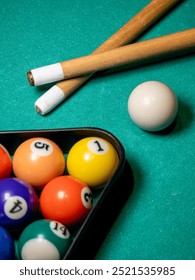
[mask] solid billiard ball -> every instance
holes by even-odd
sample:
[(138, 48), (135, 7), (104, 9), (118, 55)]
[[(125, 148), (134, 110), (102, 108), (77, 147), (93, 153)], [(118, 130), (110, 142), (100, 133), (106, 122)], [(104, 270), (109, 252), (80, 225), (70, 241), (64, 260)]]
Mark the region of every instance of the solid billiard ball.
[(131, 93), (128, 100), (128, 111), (130, 116), (134, 123), (138, 125), (141, 128), (148, 131), (159, 131), (168, 127), (172, 123), (176, 116), (178, 109), (178, 103), (177, 98), (173, 91), (172, 91), (170, 87), (163, 83), (158, 81), (147, 81), (137, 86)]
[(15, 257), (15, 248), (14, 241), (12, 237), (8, 231), (4, 228), (0, 226), (0, 260), (13, 260)]
[(65, 167), (65, 160), (64, 155), (62, 151), (58, 145), (49, 139), (44, 138), (40, 137), (36, 137), (27, 140), (20, 144), (16, 150), (13, 157), (13, 169), (15, 176), (24, 180), (32, 185), (38, 189), (42, 189), (47, 182), (54, 178), (63, 174)]
[(56, 178), (47, 183), (45, 187), (42, 191), (40, 197), (40, 210), (42, 215), (46, 219), (56, 220), (63, 224), (67, 226), (71, 226), (82, 222), (86, 217), (92, 208), (93, 200), (92, 194), (90, 189), (87, 184), (73, 177), (68, 175), (63, 175), (65, 176), (60, 176)]
[(32, 219), (34, 219), (38, 209), (38, 197), (33, 187), (25, 182), (19, 179), (15, 178), (5, 178), (0, 180), (0, 225), (10, 230), (18, 230), (24, 226)]
[(67, 169), (69, 174), (87, 183), (91, 187), (99, 187), (104, 185), (109, 180), (116, 170), (119, 163), (119, 159), (118, 154), (114, 147), (106, 140), (102, 138), (98, 137), (87, 137), (80, 140), (73, 145), (69, 152), (67, 156)]
[(57, 221), (42, 219), (34, 222), (30, 224), (24, 229), (19, 238), (18, 243), (18, 252), (21, 259), (26, 260), (58, 260), (63, 259), (72, 241), (70, 233), (66, 227)]
[(9, 153), (6, 148), (2, 145), (0, 143), (0, 179), (4, 178), (9, 177), (12, 171), (12, 161)]

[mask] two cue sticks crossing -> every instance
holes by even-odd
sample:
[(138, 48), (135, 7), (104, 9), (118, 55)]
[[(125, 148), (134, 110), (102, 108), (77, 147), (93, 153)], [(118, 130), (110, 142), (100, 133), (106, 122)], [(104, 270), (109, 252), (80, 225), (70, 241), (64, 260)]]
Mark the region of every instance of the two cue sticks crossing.
[[(114, 34), (91, 54), (96, 54), (117, 48), (125, 45), (132, 42), (142, 33), (176, 4), (181, 0), (153, 0)], [(48, 113), (56, 107), (90, 78), (95, 72), (93, 72), (88, 75), (83, 76), (68, 80), (62, 81), (58, 83), (52, 87), (35, 102), (35, 107), (36, 111), (42, 115), (44, 115)]]

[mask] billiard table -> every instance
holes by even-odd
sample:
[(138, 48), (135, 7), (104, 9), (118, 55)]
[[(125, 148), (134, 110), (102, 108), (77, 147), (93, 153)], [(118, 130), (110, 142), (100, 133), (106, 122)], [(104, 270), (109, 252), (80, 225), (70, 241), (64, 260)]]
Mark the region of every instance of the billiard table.
[[(150, 2), (149, 0), (132, 1), (104, 0), (76, 0), (70, 1), (66, 0), (20, 1), (9, 0), (1, 4), (1, 13), (0, 24), (1, 42), (0, 71), (1, 75), (0, 96), (1, 111), (0, 116), (0, 131), (5, 134), (9, 131), (67, 129), (87, 127), (108, 131), (118, 139), (124, 148), (126, 164), (131, 167), (124, 172), (133, 172), (133, 191), (128, 193), (119, 210), (112, 221), (106, 234), (99, 244), (93, 259), (100, 260), (190, 260), (195, 259), (195, 174), (194, 169), (195, 161), (194, 120), (195, 58), (193, 54), (173, 58), (128, 69), (115, 69), (97, 73), (66, 100), (45, 116), (42, 116), (35, 111), (34, 104), (37, 99), (49, 89), (51, 85), (35, 87), (29, 85), (26, 75), (28, 70), (45, 65), (89, 54), (106, 40)], [(129, 96), (135, 87), (141, 83), (150, 80), (160, 81), (168, 85), (174, 92), (178, 99), (178, 113), (175, 121), (168, 129), (158, 132), (147, 132), (136, 126), (129, 117), (127, 106)], [(194, 27), (195, 1), (187, 0), (179, 2), (137, 38), (136, 42), (180, 31)], [(130, 186), (129, 176), (125, 176), (118, 184), (118, 190), (123, 191)], [(116, 207), (112, 204), (110, 216)]]

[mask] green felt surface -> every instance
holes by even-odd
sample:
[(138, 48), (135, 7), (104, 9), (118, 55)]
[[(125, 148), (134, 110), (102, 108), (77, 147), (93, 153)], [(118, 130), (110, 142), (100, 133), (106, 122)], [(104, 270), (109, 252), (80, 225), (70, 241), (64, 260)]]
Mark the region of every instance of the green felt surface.
[[(34, 111), (34, 101), (46, 91), (47, 87), (34, 88), (29, 86), (26, 77), (27, 70), (52, 63), (88, 54), (101, 44), (147, 4), (149, 0), (132, 1), (104, 0), (75, 0), (71, 1), (65, 0), (4, 1), (0, 0), (1, 7), (0, 26), (1, 41), (0, 46), (0, 75), (1, 79), (0, 90), (0, 130), (48, 129), (57, 128), (82, 127), (90, 126), (105, 129), (113, 133), (123, 144), (126, 154), (126, 158), (133, 168), (135, 180), (135, 190), (125, 205), (96, 256), (97, 259), (195, 259), (195, 202), (194, 149), (195, 145), (194, 136), (195, 66), (195, 60), (194, 55), (187, 56), (130, 70), (105, 75), (101, 73), (95, 76), (78, 91), (55, 110), (46, 116), (41, 116)], [(159, 80), (170, 86), (178, 97), (179, 103), (179, 109), (176, 124), (172, 131), (166, 134), (148, 133), (135, 126), (129, 117), (127, 109), (127, 100), (132, 90), (139, 84), (149, 80)], [(139, 41), (195, 27), (195, 0), (187, 0), (182, 2), (140, 37)]]

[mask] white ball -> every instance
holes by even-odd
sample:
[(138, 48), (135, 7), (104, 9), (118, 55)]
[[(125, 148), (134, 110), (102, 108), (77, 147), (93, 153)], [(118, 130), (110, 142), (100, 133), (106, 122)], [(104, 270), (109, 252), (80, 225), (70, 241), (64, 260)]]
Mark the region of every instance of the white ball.
[(178, 108), (178, 103), (177, 98), (171, 89), (165, 84), (161, 82), (157, 81), (147, 81), (137, 86), (132, 92), (129, 97), (128, 102), (128, 111), (130, 116), (134, 123), (138, 125), (141, 128), (148, 131), (158, 131), (163, 129), (167, 127), (172, 123), (176, 116)]

